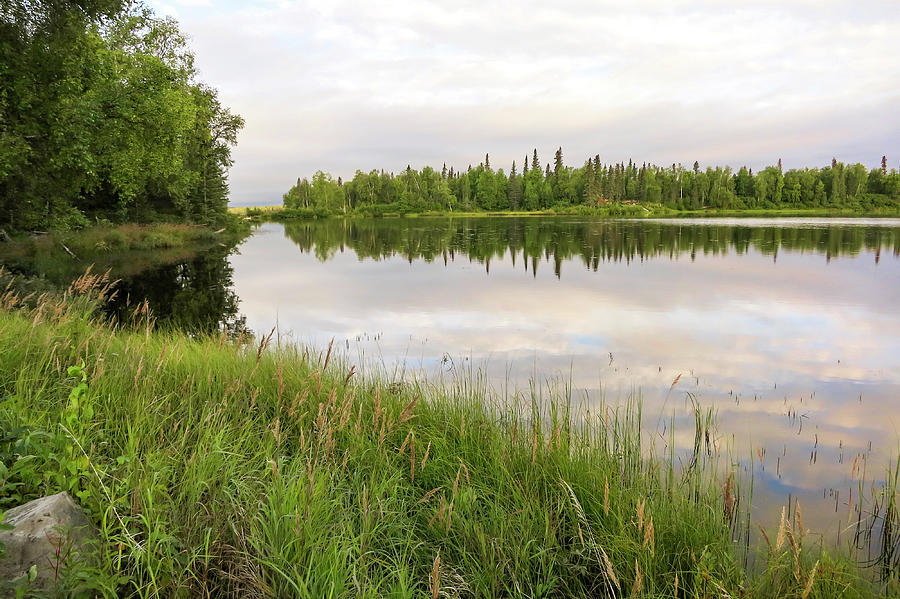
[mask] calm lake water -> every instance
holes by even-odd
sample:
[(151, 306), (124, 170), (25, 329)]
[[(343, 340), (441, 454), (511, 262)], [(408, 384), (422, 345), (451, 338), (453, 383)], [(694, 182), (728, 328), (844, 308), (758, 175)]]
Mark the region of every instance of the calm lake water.
[(128, 279), (122, 285), (134, 297), (149, 295), (158, 314), (209, 327), (220, 321), (259, 332), (277, 327), (281, 336), (324, 348), (332, 339), (358, 367), (379, 367), (398, 377), (450, 377), (475, 367), (501, 392), (527, 391), (532, 380), (542, 387), (570, 379), (577, 400), (593, 406), (642, 397), (647, 440), (663, 432), (675, 416), (676, 444), (681, 451), (692, 447), (694, 430), (689, 397), (717, 412), (716, 441), (754, 482), (754, 509), (767, 526), (780, 516), (779, 506), (800, 497), (807, 526), (845, 543), (860, 479), (881, 482), (900, 444), (900, 220), (703, 220), (623, 221), (531, 217), (525, 218), (391, 219), (265, 224), (230, 256), (225, 251)]

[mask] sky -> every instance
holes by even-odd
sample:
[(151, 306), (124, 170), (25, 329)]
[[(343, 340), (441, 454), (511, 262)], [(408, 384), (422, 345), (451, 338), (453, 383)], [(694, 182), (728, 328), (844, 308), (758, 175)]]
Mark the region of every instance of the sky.
[(506, 169), (536, 148), (543, 163), (561, 146), (567, 165), (578, 166), (597, 153), (603, 162), (625, 161), (763, 167), (782, 158), (786, 168), (825, 165), (833, 158), (874, 168), (886, 154), (891, 168), (900, 165), (900, 0), (758, 0), (752, 3), (720, 0), (606, 2), (595, 0), (557, 0), (550, 2), (432, 1), (150, 0), (157, 14), (176, 17), (195, 54), (200, 79), (219, 90), (221, 101), (246, 119), (230, 175), (232, 204), (276, 204), (295, 181), (320, 169), (348, 179), (358, 170), (449, 165), (464, 169), (490, 153), (492, 166)]

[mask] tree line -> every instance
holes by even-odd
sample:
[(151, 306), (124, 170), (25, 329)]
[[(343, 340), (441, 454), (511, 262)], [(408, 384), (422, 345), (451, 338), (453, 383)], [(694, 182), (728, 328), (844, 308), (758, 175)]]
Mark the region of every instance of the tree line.
[(691, 169), (677, 163), (667, 167), (632, 162), (603, 163), (598, 155), (587, 159), (581, 167), (566, 166), (560, 147), (551, 162), (542, 163), (536, 150), (523, 158), (521, 170), (514, 161), (508, 170), (492, 168), (489, 155), (478, 165), (459, 172), (445, 165), (438, 170), (429, 166), (417, 170), (409, 166), (398, 174), (375, 170), (369, 172), (357, 171), (349, 182), (319, 170), (310, 179), (302, 178), (282, 197), (285, 208), (299, 215), (316, 215), (358, 213), (376, 215), (386, 213), (476, 211), (524, 211), (654, 205), (678, 210), (723, 209), (765, 209), (819, 207), (868, 209), (899, 206), (900, 202), (900, 175), (896, 169), (888, 169), (887, 158), (883, 156), (879, 167), (868, 169), (862, 164), (847, 165), (834, 159), (829, 167), (783, 170), (781, 162), (757, 172), (743, 166), (735, 172), (731, 167), (702, 167), (695, 161)]
[(197, 80), (193, 56), (175, 20), (157, 18), (147, 6), (126, 0), (4, 0), (0, 7), (0, 226), (20, 230), (77, 228), (99, 218), (113, 221), (184, 220), (211, 224), (223, 221), (227, 213), (227, 170), (231, 164), (231, 148), (244, 121), (219, 102), (216, 90)]

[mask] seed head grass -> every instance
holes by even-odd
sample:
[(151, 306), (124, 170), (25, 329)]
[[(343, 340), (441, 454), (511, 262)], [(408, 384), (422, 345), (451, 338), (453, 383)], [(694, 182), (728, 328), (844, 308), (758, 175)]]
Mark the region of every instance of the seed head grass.
[[(76, 285), (66, 297), (46, 296), (36, 303), (6, 298), (0, 311), (0, 449), (7, 474), (0, 489), (1, 507), (65, 489), (75, 496), (101, 531), (100, 558), (89, 570), (73, 570), (69, 589), (111, 597), (626, 597), (874, 597), (897, 593), (896, 576), (881, 583), (845, 558), (804, 543), (784, 516), (774, 546), (745, 568), (738, 515), (739, 480), (723, 478), (703, 445), (710, 437), (697, 432), (697, 452), (683, 467), (643, 449), (639, 398), (586, 410), (574, 405), (567, 388), (533, 384), (530, 395), (496, 396), (476, 373), (433, 383), (400, 379), (370, 366), (352, 364), (330, 346), (323, 351), (273, 341), (272, 333), (254, 340), (226, 334), (198, 337), (155, 329), (147, 314), (135, 324), (111, 326), (95, 314), (98, 295), (113, 292), (102, 277)], [(712, 423), (698, 409), (696, 423), (701, 430)], [(83, 381), (86, 386), (73, 404), (73, 391)]]

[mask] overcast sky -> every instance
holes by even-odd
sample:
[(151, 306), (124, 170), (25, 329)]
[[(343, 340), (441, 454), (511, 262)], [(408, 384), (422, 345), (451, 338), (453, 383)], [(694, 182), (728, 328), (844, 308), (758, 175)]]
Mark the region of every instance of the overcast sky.
[(275, 204), (296, 179), (321, 169), (346, 178), (361, 170), (450, 165), (464, 169), (490, 153), (492, 166), (506, 168), (536, 147), (543, 163), (561, 145), (568, 165), (580, 166), (587, 156), (599, 153), (604, 163), (632, 158), (639, 162), (765, 166), (783, 158), (786, 167), (824, 165), (833, 157), (874, 167), (886, 153), (891, 167), (900, 167), (900, 6), (899, 0), (757, 0), (751, 3), (720, 0), (605, 2), (594, 0), (556, 0), (552, 2), (431, 1), (152, 0), (156, 13), (174, 16), (190, 39), (202, 80), (219, 89), (222, 101), (245, 118), (230, 178), (233, 204)]

